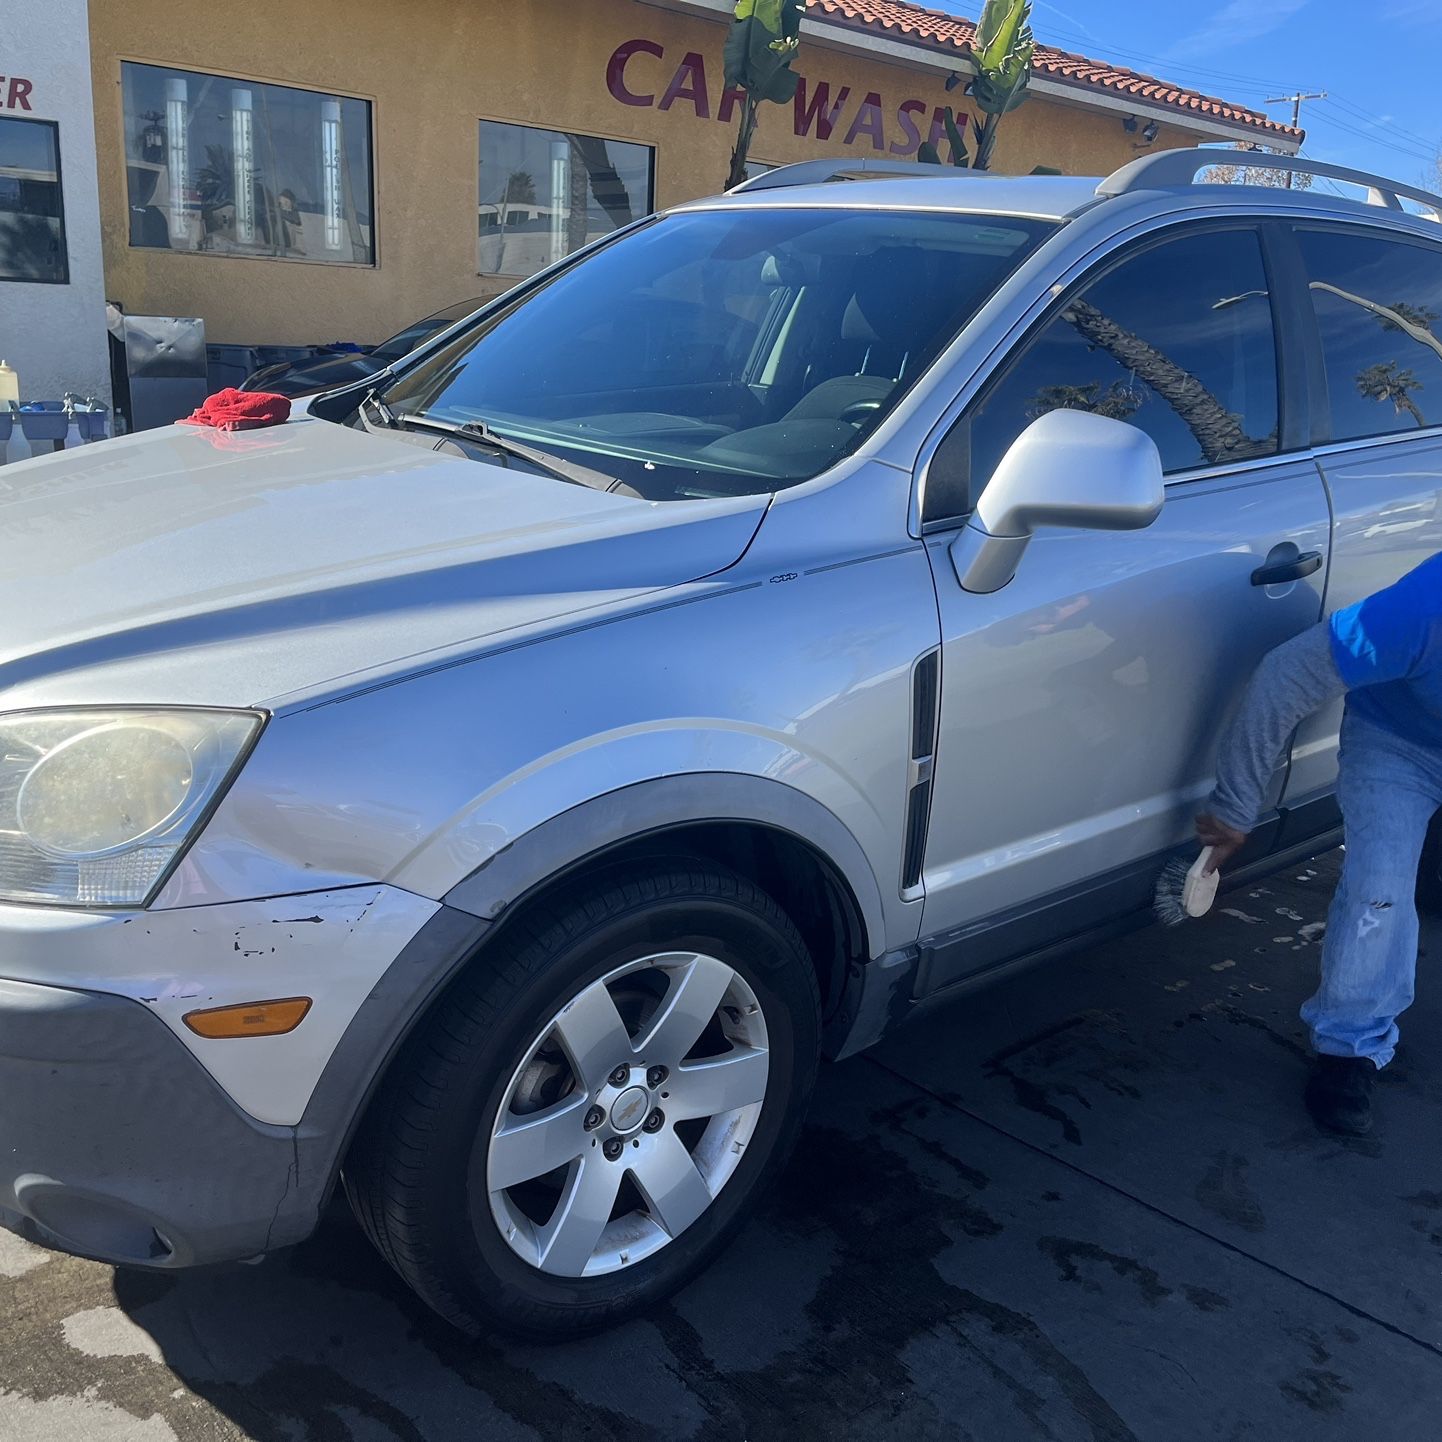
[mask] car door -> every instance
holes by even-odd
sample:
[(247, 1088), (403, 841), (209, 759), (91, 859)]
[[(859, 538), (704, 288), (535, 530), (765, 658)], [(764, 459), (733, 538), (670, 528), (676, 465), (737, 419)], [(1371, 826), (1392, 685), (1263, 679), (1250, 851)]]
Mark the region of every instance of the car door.
[[(1389, 585), (1442, 548), (1442, 262), (1442, 247), (1413, 237), (1360, 225), (1298, 225), (1296, 273), (1305, 281), (1320, 359), (1317, 453), (1333, 507), (1332, 562), (1327, 597), (1329, 614)], [(1305, 722), (1298, 732), (1285, 801), (1301, 817), (1333, 818), (1341, 702)]]
[[(1217, 736), (1262, 654), (1320, 619), (1330, 521), (1325, 489), (1310, 456), (1285, 453), (1298, 428), (1282, 414), (1268, 256), (1258, 228), (1236, 224), (1173, 228), (1112, 258), (1057, 301), (988, 382), (938, 449), (927, 475), (923, 517), (942, 623), (940, 716), (923, 875), (928, 990), (1147, 904), (1159, 854), (1183, 842), (1212, 783)], [(1163, 515), (1146, 531), (1122, 534), (1073, 530), (1042, 531), (1032, 542), (1010, 584), (990, 596), (967, 593), (958, 583), (949, 552), (958, 526), (1004, 452), (1032, 419), (1059, 406), (1087, 410), (1140, 426), (1156, 440), (1168, 481)], [(1269, 586), (1257, 572), (1281, 565), (1297, 578)]]

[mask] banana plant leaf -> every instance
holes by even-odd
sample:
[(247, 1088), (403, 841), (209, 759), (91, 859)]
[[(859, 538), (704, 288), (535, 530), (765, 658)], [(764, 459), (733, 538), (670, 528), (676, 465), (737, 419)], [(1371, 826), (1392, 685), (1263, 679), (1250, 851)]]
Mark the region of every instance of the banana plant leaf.
[(795, 91), (797, 83), (780, 81), (777, 76), (788, 68), (798, 49), (802, 11), (796, 0), (738, 0), (733, 21), (723, 51), (724, 77), (728, 87), (741, 86), (764, 98), (788, 102)]
[[(970, 168), (971, 162), (963, 134), (950, 107), (946, 107), (942, 114), (950, 152), (950, 164), (957, 168)], [(937, 146), (927, 139), (918, 146), (917, 159), (922, 163), (940, 165), (944, 164)]]
[(1027, 24), (1029, 5), (1028, 0), (987, 0), (977, 24), (972, 48), (980, 68), (987, 70), (1002, 70), (1015, 53), (1032, 45), (1032, 36)]
[(971, 83), (970, 94), (979, 109), (988, 114), (1000, 115), (1016, 108), (1027, 98), (1027, 82), (1029, 78), (1029, 68), (1024, 68), (1007, 80), (979, 73)]
[(788, 104), (793, 100), (799, 87), (800, 77), (790, 69), (788, 63), (777, 70), (768, 83), (763, 93), (764, 99), (783, 105)]
[(943, 112), (944, 125), (950, 146), (953, 166), (960, 168), (969, 168), (970, 159), (962, 133), (955, 120), (951, 107), (946, 107)]
[(1003, 114), (1019, 106), (1025, 98), (1035, 44), (1028, 24), (1029, 0), (987, 0), (980, 19), (972, 46), (978, 70), (968, 90), (979, 108), (990, 116)]

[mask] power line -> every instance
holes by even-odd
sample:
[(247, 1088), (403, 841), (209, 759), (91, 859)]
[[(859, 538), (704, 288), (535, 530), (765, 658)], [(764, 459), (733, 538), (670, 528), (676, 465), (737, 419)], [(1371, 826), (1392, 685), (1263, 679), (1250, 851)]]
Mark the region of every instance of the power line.
[[(1352, 198), (1333, 180), (1329, 177), (1316, 175), (1312, 177), (1312, 185), (1323, 187), (1330, 193), (1340, 198), (1348, 199)], [(1313, 159), (1318, 157), (1308, 155), (1307, 150), (1299, 150), (1298, 155)]]
[(1398, 125), (1391, 121), (1377, 117), (1337, 95), (1332, 93), (1328, 103), (1341, 109), (1353, 117), (1366, 123), (1368, 127), (1388, 130), (1405, 140), (1434, 153), (1442, 137), (1427, 137)]
[[(1278, 88), (1277, 82), (1246, 75), (1200, 66), (1170, 58), (1098, 41), (1093, 37), (1085, 37), (1073, 32), (1048, 29), (1048, 35), (1059, 37), (1066, 41), (1083, 45), (1086, 51), (1121, 57), (1151, 66), (1157, 66), (1168, 72), (1182, 72), (1209, 77), (1258, 91)], [(1052, 43), (1048, 37), (1040, 40), (1043, 45)]]
[(1319, 117), (1322, 122), (1375, 145), (1387, 148), (1408, 158), (1428, 162), (1436, 160), (1438, 156), (1437, 149), (1414, 146), (1407, 142), (1392, 139), (1373, 130), (1363, 129), (1338, 114), (1328, 112)]

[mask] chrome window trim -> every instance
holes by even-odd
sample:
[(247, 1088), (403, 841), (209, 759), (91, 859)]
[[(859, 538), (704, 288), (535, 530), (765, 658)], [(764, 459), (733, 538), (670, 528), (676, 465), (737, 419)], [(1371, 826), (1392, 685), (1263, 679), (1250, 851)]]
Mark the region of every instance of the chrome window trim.
[(1335, 454), (1414, 441), (1425, 438), (1442, 439), (1442, 423), (1403, 432), (1393, 432), (1313, 446), (1312, 453), (1318, 459)]
[(1164, 476), (1164, 484), (1168, 488), (1276, 468), (1296, 466), (1316, 462), (1315, 448), (1308, 447), (1287, 452), (1279, 452), (1269, 456), (1191, 468)]

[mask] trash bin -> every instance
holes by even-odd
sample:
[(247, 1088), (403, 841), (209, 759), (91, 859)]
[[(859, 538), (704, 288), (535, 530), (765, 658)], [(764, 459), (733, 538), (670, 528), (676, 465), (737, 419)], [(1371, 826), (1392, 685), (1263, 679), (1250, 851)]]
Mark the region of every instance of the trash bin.
[(207, 394), (213, 394), (225, 388), (239, 388), (243, 383), (260, 365), (255, 346), (236, 344), (206, 344), (206, 374)]
[(309, 359), (316, 354), (319, 348), (314, 346), (280, 345), (259, 345), (254, 348), (257, 368), (274, 364), (292, 364)]

